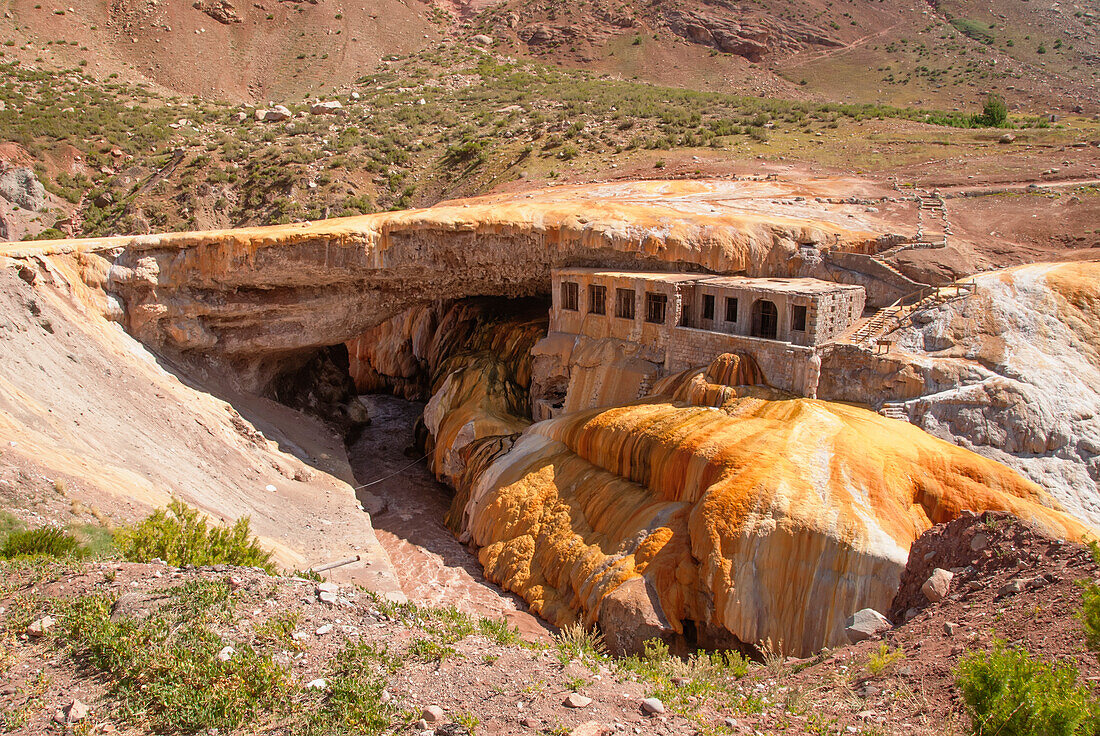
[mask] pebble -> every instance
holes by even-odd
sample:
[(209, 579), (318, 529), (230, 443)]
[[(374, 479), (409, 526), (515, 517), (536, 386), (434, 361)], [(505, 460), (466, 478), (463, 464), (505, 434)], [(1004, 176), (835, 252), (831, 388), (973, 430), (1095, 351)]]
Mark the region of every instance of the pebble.
[(563, 703), (566, 707), (573, 708), (584, 708), (588, 706), (592, 703), (592, 699), (586, 696), (576, 693), (570, 693), (566, 698)]
[(88, 706), (78, 699), (73, 698), (68, 705), (60, 709), (55, 713), (54, 720), (59, 723), (66, 723), (71, 724), (82, 720), (88, 715), (89, 711)]
[(220, 661), (225, 662), (231, 659), (235, 653), (235, 649), (231, 646), (225, 646), (218, 652), (217, 657)]
[(943, 625), (944, 632), (949, 636), (953, 636), (959, 627), (959, 625), (955, 623), (951, 622), (945, 622)]
[(327, 683), (325, 679), (321, 678), (318, 678), (311, 681), (306, 684), (306, 689), (312, 689), (323, 690), (327, 689)]
[(436, 705), (426, 707), (422, 712), (421, 719), (428, 724), (440, 722), (444, 719), (444, 712), (442, 708)]
[(26, 632), (29, 636), (40, 637), (46, 635), (56, 622), (54, 618), (47, 615), (33, 622), (27, 627)]
[(324, 624), (316, 629), (315, 634), (320, 637), (329, 633), (333, 630), (333, 626), (330, 624)]
[(648, 714), (661, 714), (665, 712), (665, 707), (660, 699), (656, 698), (647, 698), (641, 701), (641, 708)]

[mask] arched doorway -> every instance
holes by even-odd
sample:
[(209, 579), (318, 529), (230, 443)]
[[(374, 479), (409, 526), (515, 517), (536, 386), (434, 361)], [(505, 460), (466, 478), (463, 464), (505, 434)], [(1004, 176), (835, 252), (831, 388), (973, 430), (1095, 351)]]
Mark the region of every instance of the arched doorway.
[(761, 299), (756, 301), (752, 307), (752, 325), (751, 332), (752, 336), (769, 339), (777, 339), (778, 313), (776, 305), (770, 301)]

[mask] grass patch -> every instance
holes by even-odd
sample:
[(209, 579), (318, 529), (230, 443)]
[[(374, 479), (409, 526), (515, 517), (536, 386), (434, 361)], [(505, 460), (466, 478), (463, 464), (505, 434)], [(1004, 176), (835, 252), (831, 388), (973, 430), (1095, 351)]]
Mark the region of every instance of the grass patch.
[(213, 617), (221, 617), (228, 607), (228, 590), (200, 583), (178, 589), (173, 596), (175, 600), (145, 621), (110, 619), (112, 601), (105, 594), (80, 597), (61, 616), (64, 634), (79, 664), (104, 673), (119, 717), (159, 733), (191, 733), (216, 729), (227, 732), (282, 709), (292, 686), (285, 671), (271, 657), (242, 644), (227, 662), (216, 657), (225, 642), (205, 624)]
[(402, 715), (392, 704), (383, 702), (382, 693), (387, 684), (387, 676), (395, 672), (401, 661), (391, 656), (387, 649), (362, 643), (347, 645), (336, 657), (326, 681), (328, 692), (320, 703), (307, 719), (304, 727), (293, 731), (308, 736), (349, 733), (372, 735), (385, 732), (397, 718), (411, 723), (411, 714)]
[(248, 518), (241, 518), (231, 527), (209, 526), (196, 510), (177, 500), (173, 500), (166, 509), (157, 510), (134, 528), (120, 531), (116, 537), (118, 547), (126, 561), (147, 562), (159, 558), (174, 566), (193, 565), (201, 566), (223, 564), (257, 567), (274, 574), (277, 570), (270, 560), (271, 553), (263, 549), (251, 534)]
[(624, 658), (616, 662), (616, 669), (621, 673), (649, 683), (651, 687), (649, 694), (662, 700), (667, 706), (686, 712), (692, 710), (697, 699), (713, 697), (728, 691), (732, 682), (748, 674), (751, 662), (738, 652), (730, 650), (709, 652), (700, 650), (684, 658), (672, 655), (667, 644), (657, 639), (645, 641), (643, 653)]

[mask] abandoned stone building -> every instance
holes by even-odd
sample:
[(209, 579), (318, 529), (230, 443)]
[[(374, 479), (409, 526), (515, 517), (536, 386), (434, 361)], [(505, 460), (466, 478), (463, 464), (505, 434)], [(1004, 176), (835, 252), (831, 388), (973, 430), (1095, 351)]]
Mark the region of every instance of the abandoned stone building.
[(571, 334), (593, 339), (614, 338), (639, 345), (640, 357), (661, 366), (665, 374), (702, 366), (723, 352), (743, 352), (753, 356), (772, 386), (804, 395), (813, 395), (817, 385), (816, 347), (847, 331), (860, 318), (866, 301), (863, 287), (807, 278), (754, 278), (683, 273), (621, 272), (587, 268), (565, 268), (553, 271), (553, 303), (550, 319), (550, 333)]

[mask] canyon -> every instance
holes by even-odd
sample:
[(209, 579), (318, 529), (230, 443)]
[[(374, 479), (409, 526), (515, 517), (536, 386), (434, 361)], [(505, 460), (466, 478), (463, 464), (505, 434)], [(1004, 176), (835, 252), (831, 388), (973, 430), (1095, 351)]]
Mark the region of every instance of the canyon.
[[(498, 585), (551, 625), (598, 625), (617, 652), (633, 652), (654, 636), (684, 650), (698, 645), (752, 649), (770, 639), (799, 657), (846, 642), (845, 621), (860, 608), (889, 609), (913, 542), (928, 528), (970, 511), (1008, 511), (1057, 537), (1082, 541), (1100, 529), (1100, 266), (1094, 261), (1028, 265), (925, 285), (928, 272), (891, 255), (922, 240), (912, 224), (918, 201), (894, 187), (853, 179), (781, 180), (753, 176), (738, 180), (647, 181), (567, 186), (446, 202), (430, 208), (269, 227), (3, 245), (5, 378), (0, 390), (5, 455), (49, 476), (75, 477), (69, 492), (122, 520), (177, 497), (224, 521), (246, 515), (288, 570), (358, 555), (333, 574), (395, 599), (431, 600), (438, 591), (395, 566), (396, 532), (377, 533), (372, 514), (397, 530), (398, 503), (360, 487), (403, 472), (367, 435), (353, 475), (342, 439), (294, 407), (362, 426), (357, 394), (383, 393), (426, 403), (408, 444), (453, 494), (442, 522), (454, 534), (452, 558), (472, 549), (479, 563), (454, 588)], [(923, 287), (933, 294), (889, 329), (864, 339), (850, 332), (814, 349), (821, 373), (813, 397), (778, 388), (774, 366), (745, 352), (717, 354), (684, 371), (666, 372), (629, 339), (577, 338), (549, 330), (551, 274), (564, 267), (824, 280), (863, 287), (869, 311), (853, 330)], [(549, 397), (565, 409), (536, 417), (538, 401)]]

